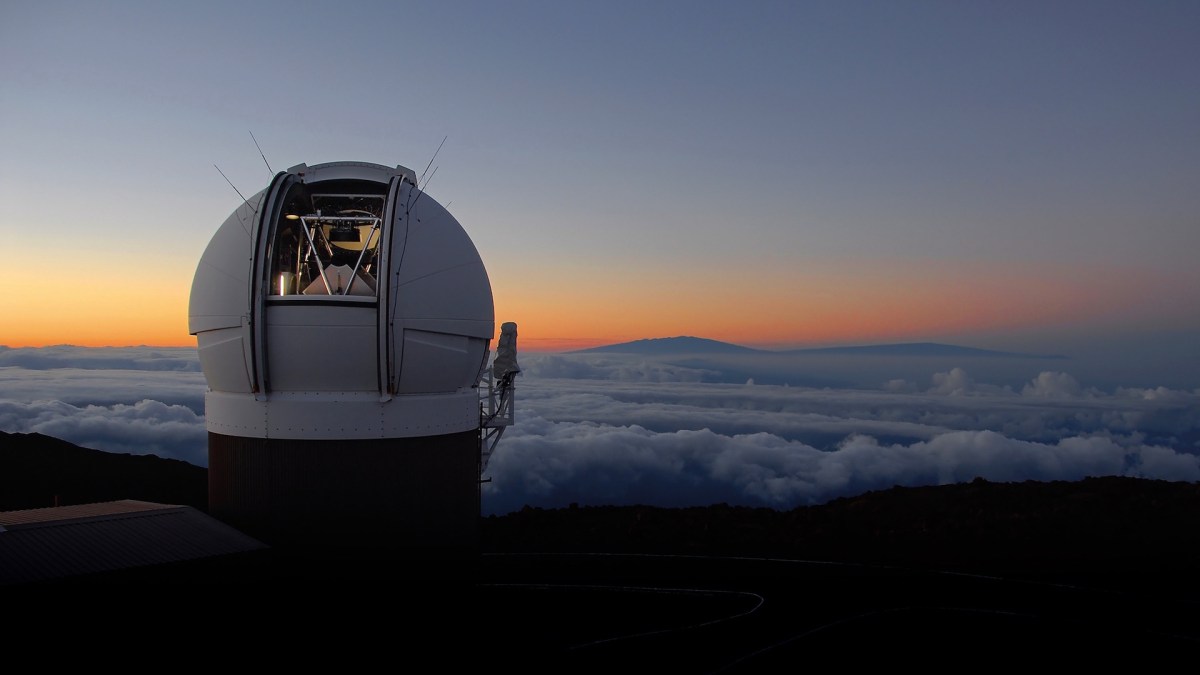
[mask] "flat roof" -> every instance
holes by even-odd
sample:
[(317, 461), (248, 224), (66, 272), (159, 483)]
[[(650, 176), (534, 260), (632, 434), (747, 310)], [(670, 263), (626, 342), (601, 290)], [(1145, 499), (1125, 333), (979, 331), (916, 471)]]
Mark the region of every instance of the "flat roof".
[(268, 548), (264, 544), (192, 507), (130, 500), (120, 500), (111, 502), (0, 512), (0, 585), (28, 583), (166, 563), (179, 562)]

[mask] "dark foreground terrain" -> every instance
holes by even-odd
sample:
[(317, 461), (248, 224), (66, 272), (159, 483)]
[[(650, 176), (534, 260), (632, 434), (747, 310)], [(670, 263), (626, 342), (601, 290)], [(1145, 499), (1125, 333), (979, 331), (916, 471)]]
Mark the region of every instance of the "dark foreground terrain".
[[(806, 667), (914, 666), (932, 670), (1130, 664), (1158, 671), (1200, 650), (1200, 485), (1129, 478), (1093, 478), (1075, 482), (971, 483), (923, 488), (895, 488), (786, 512), (721, 505), (673, 510), (640, 506), (532, 509), (480, 519), (478, 550), (441, 557), (380, 550), (273, 549), (244, 554), (3, 589), (11, 617), (29, 617), (26, 627), (65, 629), (60, 617), (89, 617), (89, 635), (115, 639), (131, 630), (164, 645), (215, 641), (214, 660), (232, 641), (277, 664), (308, 665), (310, 658), (425, 663), (424, 671), (480, 666), (532, 672), (610, 672), (621, 669), (715, 673), (780, 672)], [(204, 469), (159, 458), (99, 453), (35, 435), (0, 435), (0, 510), (131, 498), (204, 507)], [(283, 638), (287, 649), (269, 650)]]

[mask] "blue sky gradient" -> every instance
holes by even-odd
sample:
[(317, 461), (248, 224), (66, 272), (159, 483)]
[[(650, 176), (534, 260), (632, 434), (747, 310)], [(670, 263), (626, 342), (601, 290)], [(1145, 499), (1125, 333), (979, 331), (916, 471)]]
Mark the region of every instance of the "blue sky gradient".
[[(604, 342), (687, 333), (770, 347), (931, 339), (985, 347), (1074, 353), (1107, 344), (1109, 357), (1195, 356), (1200, 339), (1200, 189), (1200, 5), (1192, 2), (911, 2), (659, 2), (231, 3), (79, 2), (9, 3), (0, 9), (0, 226), (10, 247), (34, 257), (53, 245), (61, 284), (0, 301), (11, 326), (0, 344), (70, 343), (78, 333), (49, 315), (84, 311), (74, 290), (100, 285), (115, 292), (89, 301), (141, 309), (87, 344), (188, 343), (184, 310), (192, 272), (210, 236), (240, 200), (213, 167), (214, 163), (248, 196), (271, 178), (248, 133), (253, 132), (275, 172), (294, 164), (353, 159), (424, 169), (444, 139), (429, 193), (454, 211), (480, 249), (493, 280), (499, 320), (517, 320), (526, 339)], [(0, 271), (0, 283), (29, 285), (29, 266)], [(912, 307), (910, 323), (890, 314), (899, 299)]]

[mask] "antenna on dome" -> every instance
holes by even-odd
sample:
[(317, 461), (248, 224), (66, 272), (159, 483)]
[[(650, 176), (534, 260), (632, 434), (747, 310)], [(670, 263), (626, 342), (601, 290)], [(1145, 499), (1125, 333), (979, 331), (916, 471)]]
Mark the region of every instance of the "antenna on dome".
[[(257, 209), (251, 205), (245, 197), (219, 168), (214, 162), (214, 167), (226, 181), (243, 200), (244, 204), (257, 216)], [(250, 233), (243, 219), (239, 218), (243, 229), (249, 237)]]
[(434, 167), (434, 169), (425, 180), (423, 185), (420, 186), (421, 191), (424, 192), (432, 178), (436, 173), (439, 167)]
[(418, 180), (419, 183), (425, 176), (437, 155), (438, 155), (448, 136), (447, 134), (439, 145), (435, 152), (429, 161)]
[[(245, 197), (219, 168), (215, 163), (213, 165), (214, 167), (226, 181), (235, 191), (243, 200), (246, 205), (250, 206), (249, 202)], [(252, 206), (252, 210), (254, 210)]]
[(250, 134), (255, 145), (259, 152), (271, 175), (273, 176), (274, 172), (270, 166), (262, 150), (252, 132), (250, 130)]
[(408, 204), (408, 210), (414, 208), (416, 204), (425, 193), (425, 189), (436, 172), (438, 167), (434, 167), (433, 173), (430, 173), (427, 178), (426, 175), (440, 151), (449, 135), (445, 135), (442, 142), (441, 142), (422, 173), (416, 182), (418, 193), (415, 199)]

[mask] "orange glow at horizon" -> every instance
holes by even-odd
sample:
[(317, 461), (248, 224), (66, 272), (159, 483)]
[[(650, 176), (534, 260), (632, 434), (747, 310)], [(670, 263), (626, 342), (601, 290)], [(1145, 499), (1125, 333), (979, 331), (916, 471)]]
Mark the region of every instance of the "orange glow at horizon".
[[(137, 269), (126, 267), (106, 275), (44, 276), (22, 293), (10, 293), (0, 298), (0, 315), (6, 317), (0, 333), (0, 344), (11, 347), (37, 347), (66, 344), (89, 347), (144, 345), (166, 347), (195, 346), (195, 339), (187, 332), (187, 310), (191, 278), (179, 279), (176, 270), (148, 267)], [(73, 267), (93, 271), (87, 267)]]
[(1009, 270), (996, 266), (940, 263), (938, 269), (898, 269), (882, 266), (876, 271), (814, 269), (809, 272), (747, 269), (746, 273), (686, 278), (663, 269), (638, 271), (620, 279), (596, 270), (595, 277), (605, 282), (587, 285), (587, 293), (582, 295), (578, 284), (555, 283), (552, 277), (592, 279), (586, 271), (544, 270), (512, 283), (497, 284), (497, 322), (517, 321), (520, 342), (524, 351), (565, 351), (641, 339), (690, 335), (751, 346), (866, 343), (926, 338), (931, 335), (964, 335), (1047, 326), (1081, 325), (1121, 314), (1154, 296), (1153, 287), (1163, 280), (1091, 269)]
[[(963, 263), (846, 265), (808, 264), (804, 267), (748, 264), (701, 273), (671, 265), (643, 266), (618, 274), (598, 260), (591, 269), (567, 265), (524, 268), (519, 277), (492, 276), (496, 332), (504, 321), (517, 322), (520, 348), (525, 351), (560, 352), (640, 339), (690, 335), (752, 346), (866, 343), (928, 338), (932, 335), (964, 335), (1033, 327), (1073, 325), (1120, 315), (1173, 285), (1147, 275), (1084, 269), (1013, 269)], [(195, 338), (187, 333), (187, 308), (192, 274), (163, 264), (157, 268), (119, 269), (102, 278), (44, 277), (29, 291), (0, 296), (0, 344), (11, 347), (60, 345), (195, 347)], [(6, 285), (20, 288), (14, 275)]]

